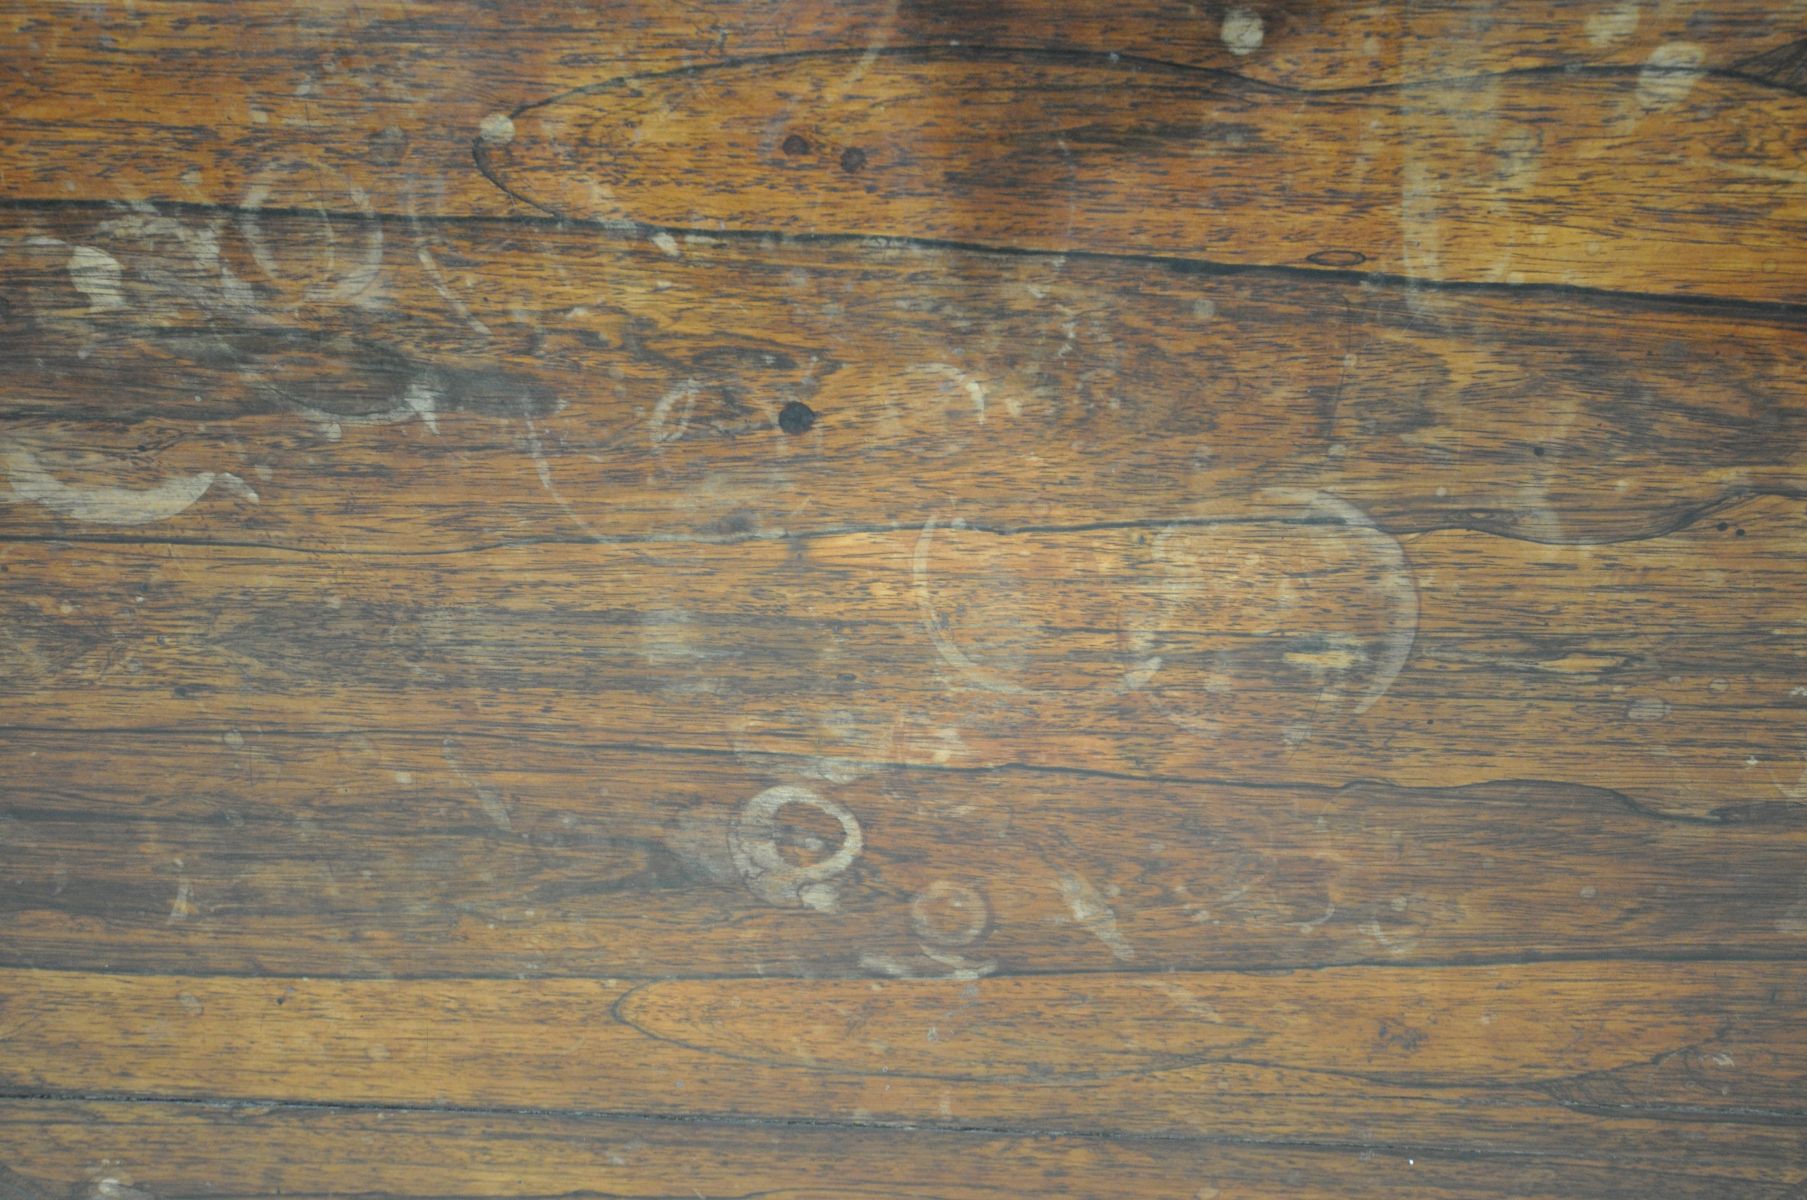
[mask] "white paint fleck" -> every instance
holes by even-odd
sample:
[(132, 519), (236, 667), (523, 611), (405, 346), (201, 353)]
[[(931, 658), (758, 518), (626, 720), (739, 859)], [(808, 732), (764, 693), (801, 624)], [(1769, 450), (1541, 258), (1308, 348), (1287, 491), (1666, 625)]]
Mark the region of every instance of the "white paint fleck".
[(1056, 876), (1060, 893), (1074, 919), (1108, 948), (1119, 961), (1131, 961), (1135, 956), (1134, 949), (1120, 932), (1115, 912), (1091, 883), (1075, 873), (1063, 871)]
[(479, 123), (479, 134), (482, 140), (491, 144), (506, 144), (512, 141), (516, 134), (515, 124), (508, 114), (501, 112), (494, 112), (485, 116)]
[(651, 240), (656, 247), (664, 254), (671, 257), (680, 257), (682, 253), (679, 243), (669, 232), (660, 231), (652, 235)]
[(68, 485), (51, 475), (29, 449), (14, 447), (0, 451), (0, 461), (10, 481), (11, 499), (36, 503), (59, 516), (97, 524), (138, 525), (172, 518), (195, 504), (217, 482), (255, 502), (258, 496), (244, 481), (229, 473), (202, 472), (170, 477), (148, 488), (128, 488), (102, 485), (84, 486)]
[(924, 627), (937, 654), (960, 678), (984, 690), (1007, 694), (1027, 694), (1028, 689), (981, 666), (970, 658), (948, 635), (934, 604), (929, 567), (929, 560), (937, 521), (932, 518), (925, 523), (914, 550), (912, 560), (912, 578)]
[(403, 397), (403, 401), (408, 409), (419, 416), (422, 422), (436, 436), (439, 432), (437, 417), (437, 406), (440, 396), (437, 390), (421, 381), (411, 382)]
[(1653, 51), (1639, 75), (1637, 90), (1638, 101), (1645, 109), (1659, 109), (1671, 107), (1686, 97), (1701, 75), (1700, 67), (1704, 59), (1704, 50), (1698, 45), (1686, 42), (1670, 42), (1659, 46)]
[(91, 311), (115, 309), (126, 306), (122, 289), (122, 268), (120, 263), (110, 255), (96, 248), (84, 246), (72, 246), (67, 268), (74, 286), (88, 298)]
[(1629, 38), (1637, 29), (1640, 18), (1640, 6), (1637, 0), (1628, 0), (1590, 13), (1585, 19), (1584, 28), (1590, 44), (1596, 47), (1604, 47)]
[(1258, 14), (1246, 8), (1236, 8), (1228, 12), (1223, 19), (1220, 34), (1224, 44), (1234, 55), (1245, 56), (1260, 48), (1263, 42), (1265, 32), (1263, 20)]

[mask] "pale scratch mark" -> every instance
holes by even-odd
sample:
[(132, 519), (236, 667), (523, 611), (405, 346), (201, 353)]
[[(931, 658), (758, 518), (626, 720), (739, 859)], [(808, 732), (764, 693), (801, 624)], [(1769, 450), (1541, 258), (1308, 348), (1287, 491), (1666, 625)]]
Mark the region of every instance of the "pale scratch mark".
[(447, 765), (459, 779), (472, 789), (482, 810), (496, 827), (505, 832), (513, 832), (509, 810), (500, 791), (477, 778), (466, 770), (457, 756), (455, 738), (447, 737), (442, 742), (442, 754)]
[(1343, 527), (1367, 541), (1376, 550), (1386, 568), (1378, 576), (1393, 607), (1393, 622), (1372, 660), (1373, 668), (1352, 712), (1359, 715), (1373, 706), (1388, 690), (1405, 665), (1415, 644), (1421, 604), (1411, 568), (1399, 541), (1376, 526), (1366, 513), (1348, 502), (1327, 492), (1311, 492), (1305, 496), (1306, 503), (1319, 514), (1336, 519)]
[[(326, 235), (324, 266), (336, 276), (331, 283), (312, 283), (303, 288), (302, 296), (308, 301), (329, 301), (359, 304), (372, 289), (382, 273), (384, 254), (384, 232), (369, 195), (361, 188), (353, 185), (347, 190), (364, 226), (363, 250), (359, 258), (344, 269), (338, 270), (337, 238), (334, 232), (332, 219), (322, 208), (321, 217)], [(262, 234), (261, 211), (271, 192), (269, 185), (259, 180), (248, 188), (241, 201), (238, 226), (255, 263), (273, 281), (284, 277)]]
[(12, 499), (36, 503), (59, 516), (90, 523), (116, 525), (140, 525), (172, 518), (192, 506), (217, 483), (256, 503), (258, 493), (237, 476), (229, 473), (202, 472), (168, 478), (153, 486), (140, 489), (111, 486), (77, 486), (64, 483), (44, 468), (31, 451), (16, 446), (0, 453), (0, 461), (9, 477)]
[(492, 330), (474, 314), (462, 298), (452, 291), (449, 279), (427, 246), (428, 237), (422, 225), (413, 184), (411, 182), (407, 194), (407, 214), (414, 237), (417, 259), (428, 274), (429, 282), (439, 296), (447, 302), (456, 316), (485, 338), (493, 337)]
[(1655, 48), (1638, 76), (1637, 99), (1644, 108), (1668, 108), (1678, 103), (1686, 97), (1703, 73), (1700, 68), (1704, 60), (1704, 50), (1698, 45), (1687, 42), (1669, 42)]
[[(232, 271), (221, 251), (218, 232), (225, 226), (222, 218), (205, 227), (190, 227), (172, 218), (161, 216), (153, 203), (134, 203), (132, 213), (100, 223), (96, 228), (99, 233), (129, 241), (152, 243), (159, 238), (171, 238), (192, 260), (201, 283), (186, 273), (162, 269), (142, 260), (135, 260), (135, 273), (149, 281), (187, 299), (210, 312), (226, 313), (260, 324), (273, 324), (273, 319), (263, 311), (256, 291)], [(218, 280), (215, 286), (206, 282), (210, 276)]]
[[(987, 413), (987, 392), (979, 380), (966, 371), (947, 363), (930, 363), (923, 366), (924, 370), (948, 379), (964, 389), (972, 402), (978, 424), (984, 425)], [(1006, 409), (1013, 416), (1021, 416), (1021, 401), (1015, 397), (1006, 395), (1003, 399)]]
[[(493, 336), (491, 329), (473, 313), (463, 300), (450, 290), (443, 271), (424, 243), (416, 246), (416, 257), (428, 274), (429, 280), (434, 289), (451, 307), (455, 315), (485, 338)], [(411, 216), (417, 227), (418, 236), (418, 218)]]
[(652, 235), (651, 240), (655, 246), (664, 254), (669, 257), (677, 258), (682, 256), (682, 251), (678, 241), (669, 233), (662, 230)]
[(920, 952), (928, 959), (949, 969), (948, 978), (965, 981), (976, 980), (997, 971), (996, 960), (972, 960), (958, 954), (937, 950), (925, 945), (919, 945)]
[(190, 880), (184, 872), (179, 874), (177, 890), (165, 925), (171, 925), (188, 919), (196, 914), (197, 910), (192, 901), (192, 890)]
[(649, 422), (650, 439), (654, 449), (660, 449), (665, 445), (682, 439), (689, 426), (701, 386), (695, 378), (689, 378), (670, 389), (655, 403)]
[(859, 963), (862, 969), (879, 972), (894, 978), (915, 978), (910, 968), (892, 956), (865, 952), (860, 955)]
[(1134, 949), (1120, 932), (1115, 912), (1091, 883), (1075, 873), (1062, 871), (1057, 879), (1061, 895), (1073, 917), (1079, 924), (1105, 945), (1119, 961), (1131, 961), (1135, 956)]
[(547, 457), (526, 400), (522, 400), (522, 413), (527, 433), (526, 444), (542, 486), (583, 534), (599, 542), (606, 540), (574, 507), (562, 494), (555, 484)]
[(1399, 212), (1402, 237), (1402, 251), (1406, 273), (1415, 277), (1433, 278), (1439, 273), (1441, 244), (1440, 197), (1435, 176), (1425, 162), (1407, 161), (1401, 167), (1401, 198)]
[[(418, 417), (435, 436), (439, 433), (437, 407), (442, 394), (427, 375), (410, 382), (397, 403), (387, 410), (356, 415), (337, 414), (306, 404), (295, 404), (295, 411), (313, 424), (321, 435), (329, 441), (342, 440), (345, 425), (364, 427), (397, 424)], [(242, 372), (247, 379), (263, 379), (262, 373), (246, 368)]]
[[(934, 605), (928, 563), (937, 521), (931, 517), (925, 524), (914, 549), (912, 561), (912, 577), (925, 629), (939, 657), (964, 680), (985, 690), (1008, 694), (1028, 694), (1029, 689), (1001, 677), (976, 663), (948, 636)], [(962, 524), (957, 520), (951, 527), (958, 529)]]
[(1145, 687), (1160, 671), (1164, 662), (1160, 655), (1152, 655), (1141, 660), (1126, 673), (1117, 685), (1117, 691), (1124, 693), (1133, 692)]
[(1216, 1009), (1187, 988), (1175, 981), (1155, 977), (1142, 980), (1144, 985), (1163, 994), (1190, 1015), (1215, 1023), (1222, 1023), (1222, 1017)]
[(67, 269), (74, 286), (88, 298), (91, 312), (125, 307), (122, 285), (123, 270), (120, 263), (109, 254), (96, 248), (85, 246), (72, 246)]
[(1358, 926), (1359, 931), (1372, 939), (1386, 949), (1391, 954), (1396, 956), (1405, 954), (1410, 950), (1413, 939), (1396, 940), (1388, 936), (1377, 921), (1370, 920)]
[[(381, 276), (384, 263), (384, 236), (383, 225), (368, 194), (361, 187), (353, 186), (349, 189), (350, 197), (364, 224), (364, 245), (361, 257), (350, 265), (331, 285), (310, 287), (307, 292), (309, 298), (357, 304), (365, 302)], [(330, 237), (331, 224), (330, 219), (327, 224)]]
[(418, 415), (422, 421), (433, 434), (438, 435), (437, 407), (438, 395), (437, 391), (418, 380), (410, 384), (403, 397), (403, 401), (407, 409)]
[(1327, 904), (1325, 912), (1320, 916), (1310, 921), (1297, 923), (1296, 927), (1301, 934), (1311, 932), (1331, 919), (1335, 913), (1336, 909), (1334, 904)]

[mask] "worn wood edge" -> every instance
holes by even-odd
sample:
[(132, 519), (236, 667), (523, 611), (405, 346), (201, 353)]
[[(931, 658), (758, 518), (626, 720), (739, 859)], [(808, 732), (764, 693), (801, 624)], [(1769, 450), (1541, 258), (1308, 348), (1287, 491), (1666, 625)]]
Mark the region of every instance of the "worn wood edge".
[[(1333, 982), (1282, 975), (1175, 975), (1163, 981), (797, 982), (495, 985), (469, 982), (342, 984), (314, 981), (83, 977), (6, 971), (7, 1017), (28, 1022), (36, 1039), (0, 1064), (9, 1097), (109, 1099), (123, 1079), (132, 1098), (582, 1112), (753, 1120), (833, 1117), (857, 1124), (975, 1127), (1017, 1133), (1151, 1133), (1167, 1138), (1368, 1140), (1379, 1121), (1393, 1143), (1507, 1152), (1557, 1144), (1575, 1155), (1641, 1155), (1651, 1163), (1798, 1166), (1800, 1048), (1791, 1042), (1802, 974), (1773, 964), (1744, 972), (1557, 968), (1452, 971), (1437, 990), (1398, 992), (1372, 969), (1355, 967)], [(869, 998), (881, 1007), (853, 1027), (863, 1037), (916, 1029), (1006, 994), (987, 1033), (906, 1043), (903, 1062), (840, 1043), (835, 1030)], [(1280, 1050), (1281, 1065), (1252, 1064), (1233, 1047), (1190, 1067), (1191, 1053), (1237, 1031), (1193, 1015), (1190, 1006), (1302, 1035)], [(640, 1004), (635, 1018), (700, 1032), (707, 1050), (643, 1034), (594, 1008), (669, 992), (669, 999)], [(1491, 1003), (1502, 1024), (1490, 1032), (1444, 1023), (1426, 1040), (1414, 1013), (1478, 1015)], [(1189, 1033), (1151, 1059), (1135, 1039), (1177, 1018)], [(1384, 1014), (1371, 1049), (1342, 1025), (1366, 1005)], [(1101, 1019), (1128, 988), (1135, 993), (1134, 1031)], [(118, 1032), (104, 1047), (76, 1040), (97, 1020)], [(1054, 1009), (1065, 1037), (1036, 1016), (1061, 997), (1090, 999)], [(1424, 1066), (1408, 1073), (1360, 1057), (1380, 1053)], [(1016, 1072), (1045, 1054), (1056, 1067), (1025, 1082)], [(248, 1042), (234, 1032), (256, 1012), (260, 1035)], [(519, 1020), (532, 1014), (554, 1019), (545, 1029)], [(1299, 986), (1321, 998), (1301, 1011)], [(779, 1019), (793, 1001), (798, 1021)]]
[[(797, 1197), (816, 1194), (832, 1178), (838, 1195), (868, 1170), (882, 1181), (859, 1196), (968, 1197), (1035, 1195), (1089, 1197), (1219, 1194), (1261, 1198), (1509, 1196), (1519, 1200), (1565, 1200), (1578, 1194), (1644, 1196), (1659, 1191), (1682, 1200), (1708, 1200), (1737, 1179), (1752, 1200), (1784, 1200), (1797, 1170), (1772, 1179), (1684, 1167), (1659, 1173), (1539, 1147), (1504, 1153), (1395, 1144), (1383, 1138), (1340, 1144), (1305, 1139), (1173, 1138), (1080, 1131), (1040, 1135), (951, 1126), (934, 1128), (800, 1121), (566, 1115), (214, 1101), (0, 1100), (0, 1192), (10, 1200), (118, 1200), (195, 1194), (254, 1195), (324, 1192), (342, 1170), (361, 1195), (530, 1196), (594, 1191), (598, 1175), (618, 1190), (667, 1192), (686, 1173), (703, 1185), (717, 1171), (728, 1194)], [(260, 1175), (235, 1186), (234, 1174)], [(504, 1146), (522, 1148), (499, 1162)], [(782, 1148), (766, 1140), (782, 1130)]]
[[(1155, 267), (1208, 277), (1266, 277), (1385, 286), (1407, 292), (1426, 292), (1556, 300), (1567, 298), (1614, 301), (1687, 311), (1719, 312), (1757, 317), (1807, 318), (1807, 301), (1699, 293), (1651, 291), (1532, 280), (1517, 282), (1441, 278), (1375, 270), (1306, 266), (1290, 263), (1243, 262), (1149, 252), (1109, 251), (1081, 247), (1051, 250), (943, 238), (877, 233), (830, 233), (694, 228), (629, 220), (607, 220), (559, 214), (520, 202), (525, 212), (417, 215), (393, 210), (271, 205), (249, 208), (236, 203), (159, 199), (137, 202), (160, 211), (204, 215), (369, 221), (399, 226), (492, 227), (549, 230), (580, 229), (631, 244), (662, 234), (746, 245), (809, 248), (903, 247), (1004, 259), (1069, 260)], [(131, 212), (132, 201), (48, 198), (0, 198), (0, 211), (31, 212)]]

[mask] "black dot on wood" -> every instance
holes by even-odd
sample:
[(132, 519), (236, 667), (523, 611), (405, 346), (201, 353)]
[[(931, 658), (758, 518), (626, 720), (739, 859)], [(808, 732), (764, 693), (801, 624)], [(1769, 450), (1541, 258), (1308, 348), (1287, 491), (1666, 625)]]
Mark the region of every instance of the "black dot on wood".
[(1746, 536), (1746, 532), (1743, 528), (1739, 528), (1735, 530), (1735, 537), (1742, 537)]
[(1532, 447), (1532, 453), (1537, 457), (1543, 457), (1546, 452), (1545, 448), (1541, 446)]
[(793, 133), (786, 137), (780, 147), (786, 155), (797, 156), (808, 153), (810, 147), (808, 141), (800, 135)]
[(866, 152), (859, 148), (853, 147), (844, 151), (840, 158), (840, 164), (843, 170), (849, 173), (854, 173), (864, 168), (868, 160)]
[(817, 414), (807, 405), (800, 401), (793, 400), (784, 405), (778, 415), (778, 425), (783, 432), (792, 435), (800, 434), (811, 428), (815, 422)]
[(1729, 523), (1724, 521), (1717, 522), (1716, 529), (1721, 532), (1727, 531), (1729, 528)]

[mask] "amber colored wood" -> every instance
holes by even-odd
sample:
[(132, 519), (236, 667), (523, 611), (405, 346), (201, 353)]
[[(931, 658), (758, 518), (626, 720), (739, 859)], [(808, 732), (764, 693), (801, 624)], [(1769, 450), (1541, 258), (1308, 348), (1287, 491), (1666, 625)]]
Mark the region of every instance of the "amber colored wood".
[(1056, 1197), (1138, 1196), (1250, 1200), (1441, 1199), (1451, 1195), (1527, 1200), (1660, 1195), (1695, 1200), (1731, 1195), (1776, 1200), (1795, 1194), (1791, 1185), (1682, 1164), (1660, 1169), (1629, 1163), (1599, 1168), (1570, 1160), (1308, 1145), (1254, 1145), (1164, 1138), (1015, 1137), (996, 1133), (790, 1128), (780, 1132), (737, 1124), (417, 1111), (341, 1111), (279, 1106), (141, 1106), (102, 1102), (0, 1102), (0, 1194), (11, 1200), (155, 1200), (175, 1196), (351, 1193), (403, 1197), (535, 1197), (581, 1193), (615, 1197), (858, 1197), (862, 1200), (971, 1200), (1030, 1195)]
[(1797, 1198), (1807, 1186), (1807, 630), (1801, 549), (1807, 545), (1807, 6), (1797, 0), (1339, 3), (525, 0), (521, 4), (0, 1), (0, 1200), (151, 1200), (248, 1196), (716, 1198)]
[(1576, 1155), (1631, 1155), (1646, 1163), (1697, 1162), (1700, 1151), (1675, 1135), (1678, 1115), (1709, 1137), (1719, 1158), (1798, 1160), (1804, 971), (1800, 964), (1598, 964), (1338, 969), (1304, 972), (1032, 975), (971, 980), (534, 980), (332, 981), (5, 971), (1, 975), (9, 1033), (0, 1084), (13, 1094), (282, 1100), (300, 1095), (324, 1103), (692, 1115), (748, 1120), (806, 1114), (819, 1121), (992, 1128), (1029, 1134), (1064, 1130), (1285, 1139), (1304, 1122), (1325, 1141), (1393, 1140), (1487, 1153), (1542, 1138)]
[(877, 54), (851, 50), (625, 78), (524, 107), (476, 140), (477, 166), (509, 193), (557, 215), (708, 232), (900, 237), (1050, 252), (1145, 254), (1246, 264), (1312, 264), (1433, 280), (1557, 284), (1798, 302), (1807, 296), (1807, 191), (1797, 167), (1807, 149), (1807, 97), (1738, 75), (1720, 77), (1674, 63), (1588, 72), (1536, 72), (1315, 94), (1248, 84), (1236, 77), (1120, 58), (954, 47)]

